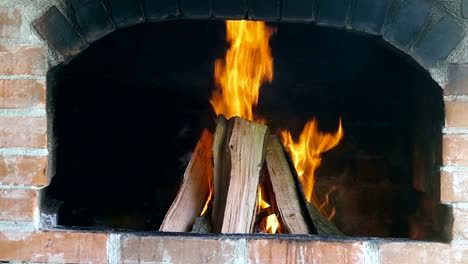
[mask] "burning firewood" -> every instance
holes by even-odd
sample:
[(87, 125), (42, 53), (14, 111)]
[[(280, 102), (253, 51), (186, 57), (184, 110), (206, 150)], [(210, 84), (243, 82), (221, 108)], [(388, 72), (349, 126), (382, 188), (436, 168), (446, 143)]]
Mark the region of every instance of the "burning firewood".
[[(316, 208), (314, 204), (308, 202), (302, 188), (299, 186), (297, 193), (299, 199), (301, 204), (305, 205), (307, 212), (305, 215), (308, 222), (312, 221), (313, 227), (312, 232), (316, 233), (319, 235), (345, 235), (329, 220)], [(298, 175), (295, 169), (291, 164), (292, 164), (291, 158), (287, 155), (287, 160), (290, 165), (292, 175), (297, 185), (300, 185)]]
[(317, 231), (317, 234), (322, 235), (344, 235), (334, 224), (322, 215), (319, 211), (313, 204), (306, 202), (308, 211), (313, 221)]
[(219, 115), (216, 128), (214, 135), (213, 150), (214, 175), (213, 177), (213, 189), (215, 194), (212, 201), (213, 205), (212, 220), (213, 229), (217, 232), (221, 232), (222, 221), (225, 208), (225, 203), (227, 195), (228, 183), (228, 177), (223, 177), (223, 175), (227, 175), (230, 171), (229, 153), (223, 154), (227, 148), (225, 145), (225, 136), (227, 132), (227, 121), (223, 115)]
[[(227, 121), (225, 129), (223, 121), (219, 122), (215, 137), (214, 153), (215, 160), (214, 169), (215, 173), (214, 180), (214, 194), (213, 215), (214, 231), (224, 233), (248, 233), (252, 231), (255, 220), (257, 193), (259, 182), (261, 169), (265, 158), (265, 148), (268, 131), (268, 127), (238, 117), (234, 117)], [(224, 134), (221, 130), (225, 130)]]
[[(316, 210), (317, 201), (314, 197), (314, 174), (321, 161), (320, 154), (336, 146), (343, 137), (341, 124), (336, 134), (320, 133), (315, 119), (307, 123), (301, 136), (299, 142), (295, 142), (289, 131), (282, 131), (283, 142), (295, 159), (293, 163), (288, 163), (282, 145), (276, 136), (268, 137), (268, 127), (254, 122), (263, 123), (254, 111), (258, 103), (260, 87), (264, 81), (272, 82), (273, 78), (273, 60), (268, 42), (274, 31), (260, 21), (227, 21), (227, 39), (231, 44), (224, 59), (215, 60), (215, 76), (217, 87), (209, 100), (219, 118), (213, 140), (207, 131), (200, 141), (184, 176), (184, 182), (161, 227), (160, 231), (187, 231), (195, 221), (196, 216), (201, 215), (193, 229), (195, 231), (208, 225), (207, 207), (211, 209), (211, 224), (213, 232), (230, 233), (249, 233), (254, 231), (273, 233), (277, 232), (284, 233), (306, 234), (317, 231), (321, 234), (339, 234), (339, 232), (327, 218), (321, 215), (328, 215), (324, 210)], [(296, 171), (302, 172), (300, 180)], [(229, 120), (224, 119), (223, 115), (227, 116)], [(266, 156), (266, 146), (269, 152)]]
[(296, 234), (311, 234), (305, 218), (303, 217), (300, 201), (300, 196), (298, 193), (298, 189), (293, 177), (294, 177), (285, 155), (282, 145), (276, 135), (271, 135), (268, 139), (266, 159), (266, 165), (271, 183), (276, 204), (280, 217), (284, 226), (282, 228), (289, 233)]
[(206, 129), (202, 134), (186, 170), (181, 187), (160, 228), (160, 231), (207, 233), (211, 231), (217, 233), (243, 233), (260, 232), (302, 234), (340, 235), (342, 234), (312, 203), (307, 202), (294, 167), (288, 158), (279, 139), (276, 135), (268, 135), (268, 128), (263, 125), (237, 117), (226, 120), (223, 116), (219, 116), (214, 138)]
[(210, 191), (209, 188), (213, 173), (212, 158), (213, 135), (207, 130), (205, 130), (196, 146), (189, 163), (185, 171), (182, 183), (175, 199), (165, 217), (159, 231), (186, 232), (190, 231), (194, 222), (196, 217), (200, 215)]

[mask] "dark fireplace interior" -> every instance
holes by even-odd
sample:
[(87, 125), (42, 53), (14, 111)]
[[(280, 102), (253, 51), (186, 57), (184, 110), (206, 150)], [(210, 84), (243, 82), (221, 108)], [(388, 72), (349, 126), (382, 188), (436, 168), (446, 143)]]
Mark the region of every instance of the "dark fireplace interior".
[[(204, 127), (214, 129), (215, 115), (209, 103), (210, 94), (214, 87), (214, 59), (224, 57), (227, 48), (224, 23), (220, 21), (196, 21), (181, 20), (139, 25), (117, 31), (95, 43), (68, 64), (57, 67), (49, 72), (49, 110), (53, 112), (53, 139), (55, 143), (56, 174), (44, 192), (44, 206), (57, 209), (56, 227), (115, 228), (134, 230), (157, 230), (175, 195), (191, 152)], [(337, 212), (332, 221), (348, 236), (406, 237), (438, 239), (438, 219), (422, 207), (428, 196), (417, 189), (420, 173), (435, 174), (440, 163), (441, 132), (444, 116), (442, 90), (425, 71), (410, 58), (384, 42), (381, 38), (307, 24), (282, 23), (272, 25), (278, 30), (270, 42), (274, 60), (274, 81), (262, 88), (257, 112), (268, 120), (272, 130), (288, 128), (297, 136), (308, 119), (315, 117), (322, 131), (335, 131), (341, 117), (345, 135), (342, 144), (323, 155), (322, 166), (318, 169), (316, 191), (319, 198), (331, 191), (330, 200)]]

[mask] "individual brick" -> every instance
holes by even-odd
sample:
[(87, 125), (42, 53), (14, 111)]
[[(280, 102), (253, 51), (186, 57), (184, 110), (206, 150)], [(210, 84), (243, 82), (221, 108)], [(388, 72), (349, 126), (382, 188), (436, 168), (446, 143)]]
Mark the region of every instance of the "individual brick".
[(468, 254), (468, 245), (466, 244), (461, 244), (457, 245), (452, 245), (449, 264), (465, 264), (466, 262), (466, 257)]
[(33, 233), (14, 231), (0, 231), (0, 261), (7, 261), (41, 262), (64, 263), (107, 263), (107, 244), (108, 234), (76, 232), (37, 232)]
[(450, 247), (448, 244), (428, 242), (388, 242), (380, 245), (379, 250), (380, 264), (391, 264), (414, 263), (441, 264), (446, 264), (450, 257)]
[(146, 18), (153, 21), (164, 20), (171, 17), (175, 17), (178, 15), (178, 11), (177, 0), (160, 0), (156, 1), (152, 0), (143, 0), (144, 11), (145, 15)]
[(350, 7), (351, 0), (318, 0), (317, 23), (320, 24), (332, 26), (337, 27), (345, 27), (347, 19), (349, 7)]
[(444, 89), (444, 95), (468, 95), (468, 64), (448, 64), (448, 80), (447, 84)]
[(121, 239), (121, 250), (120, 263), (135, 263), (139, 262), (158, 263), (189, 263), (194, 264), (217, 263), (234, 263), (237, 257), (236, 245), (236, 241), (218, 238), (198, 238), (162, 236), (163, 237), (145, 237), (123, 236)]
[(385, 19), (388, 10), (390, 5), (390, 0), (356, 0), (352, 8), (352, 12), (351, 17), (352, 17), (351, 24), (352, 28), (355, 29), (374, 34), (381, 34), (382, 29)]
[(282, 19), (285, 21), (297, 21), (301, 22), (308, 21), (313, 21), (315, 18), (315, 14), (316, 6), (314, 1), (306, 0), (290, 0), (286, 1), (283, 1), (282, 10)]
[(14, 7), (0, 7), (0, 38), (15, 39), (19, 39), (21, 31), (22, 19), (21, 13), (19, 9)]
[(451, 236), (453, 240), (468, 240), (468, 208), (453, 207), (452, 209), (453, 223), (451, 231)]
[(38, 186), (42, 187), (47, 185), (49, 181), (46, 175), (46, 171), (47, 157), (11, 156), (0, 156), (0, 185), (31, 185)]
[(445, 119), (445, 126), (451, 128), (468, 128), (468, 117), (467, 119), (468, 111), (468, 101), (463, 100), (461, 101), (445, 101), (446, 114)]
[(46, 133), (47, 131), (46, 118), (42, 117), (37, 118), (27, 117), (0, 117), (0, 147), (3, 148), (26, 147), (35, 148), (43, 148), (47, 147), (47, 137)]
[(247, 15), (247, 8), (245, 5), (245, 1), (243, 0), (215, 0), (213, 8), (215, 18), (230, 19), (242, 19), (246, 17)]
[(41, 80), (0, 80), (0, 108), (28, 108), (45, 109), (45, 82)]
[(248, 11), (248, 15), (250, 19), (258, 19), (270, 21), (275, 21), (279, 19), (279, 13), (278, 15), (279, 7), (279, 1), (263, 0), (249, 0), (248, 4), (249, 6)]
[(395, 0), (394, 2), (397, 7), (395, 12), (390, 20), (390, 24), (384, 34), (384, 38), (392, 44), (407, 52), (423, 29), (428, 19), (432, 9), (432, 0)]
[(193, 18), (209, 18), (211, 15), (212, 10), (211, 9), (211, 1), (209, 0), (180, 0), (180, 7), (184, 16), (184, 17)]
[(114, 30), (114, 26), (109, 16), (104, 7), (104, 3), (100, 0), (70, 0), (72, 6), (74, 11), (74, 15), (77, 22), (88, 43), (91, 43), (101, 38)]
[(46, 58), (47, 54), (47, 50), (44, 46), (28, 45), (0, 45), (0, 75), (21, 75), (44, 76), (47, 70)]
[(465, 35), (464, 28), (459, 24), (450, 16), (446, 15), (435, 25), (431, 29), (423, 38), (414, 49), (412, 56), (425, 67), (429, 68), (446, 59), (450, 54), (459, 44)]
[(443, 165), (464, 165), (468, 166), (468, 134), (445, 134), (443, 137)]
[(0, 188), (0, 220), (19, 221), (33, 221), (34, 217), (34, 211), (37, 206), (37, 190), (19, 190), (15, 189), (1, 190)]
[(366, 249), (363, 242), (335, 242), (307, 241), (272, 239), (253, 239), (248, 241), (248, 257), (249, 263), (268, 263), (272, 264), (307, 263), (321, 263), (350, 264), (365, 263), (365, 253)]
[(36, 30), (48, 44), (52, 49), (67, 59), (79, 53), (85, 46), (85, 41), (79, 36), (77, 32), (61, 12), (54, 6), (52, 6), (40, 17), (33, 21), (33, 26)]
[(130, 26), (144, 22), (144, 18), (142, 8), (139, 3), (139, 1), (131, 0), (109, 0), (110, 7), (112, 15), (112, 18), (117, 27), (126, 27)]
[(468, 171), (450, 171), (452, 172), (445, 171), (441, 171), (441, 201), (445, 203), (456, 202), (468, 202)]

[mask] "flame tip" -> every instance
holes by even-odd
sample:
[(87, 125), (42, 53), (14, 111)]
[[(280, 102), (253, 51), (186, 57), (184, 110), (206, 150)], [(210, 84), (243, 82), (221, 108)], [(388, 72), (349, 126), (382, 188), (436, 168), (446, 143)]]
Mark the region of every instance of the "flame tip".
[(226, 36), (227, 40), (230, 44), (225, 59), (219, 59), (215, 60), (215, 77), (217, 89), (213, 92), (210, 102), (217, 114), (224, 114), (228, 119), (235, 116), (239, 116), (249, 120), (256, 120), (253, 111), (258, 102), (259, 95), (259, 91), (263, 82), (271, 82), (273, 79), (273, 60), (269, 45), (269, 41), (274, 31), (262, 21), (234, 20), (226, 20)]
[(334, 133), (326, 133), (318, 130), (318, 120), (314, 117), (305, 124), (305, 125), (297, 140), (294, 140), (290, 132), (286, 130), (281, 131), (282, 140), (284, 145), (290, 154), (304, 192), (307, 201), (315, 205), (324, 216), (331, 219), (335, 214), (335, 208), (331, 208), (330, 212), (325, 211), (329, 203), (328, 198), (329, 192), (326, 196), (326, 201), (321, 204), (314, 193), (315, 177), (315, 172), (321, 164), (321, 154), (337, 146), (342, 140), (344, 135), (342, 125), (342, 119), (340, 116), (338, 130)]

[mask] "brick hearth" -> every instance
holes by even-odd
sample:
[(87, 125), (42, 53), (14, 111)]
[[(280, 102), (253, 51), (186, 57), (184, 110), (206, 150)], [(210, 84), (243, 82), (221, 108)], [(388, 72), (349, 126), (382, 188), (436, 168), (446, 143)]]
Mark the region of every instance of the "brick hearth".
[[(51, 1), (0, 0), (0, 261), (48, 262), (61, 263), (136, 263), (141, 262), (164, 263), (308, 263), (320, 263), (468, 263), (468, 39), (465, 32), (468, 27), (468, 1), (390, 0), (360, 0), (348, 1), (328, 0), (306, 1), (285, 0), (281, 1), (186, 0), (174, 1), (95, 0)], [(148, 233), (107, 232), (68, 230), (45, 230), (40, 221), (40, 207), (41, 189), (48, 185), (54, 173), (54, 143), (50, 134), (52, 114), (46, 111), (47, 85), (47, 72), (50, 67), (69, 61), (95, 41), (117, 29), (145, 22), (154, 22), (182, 18), (211, 19), (245, 18), (275, 21), (314, 22), (320, 25), (345, 29), (382, 37), (387, 42), (413, 57), (444, 88), (446, 113), (443, 134), (443, 165), (439, 172), (431, 173), (422, 172), (416, 187), (440, 203), (447, 220), (444, 224), (446, 243), (364, 238), (326, 238), (314, 236), (269, 236), (257, 235), (209, 236)]]

